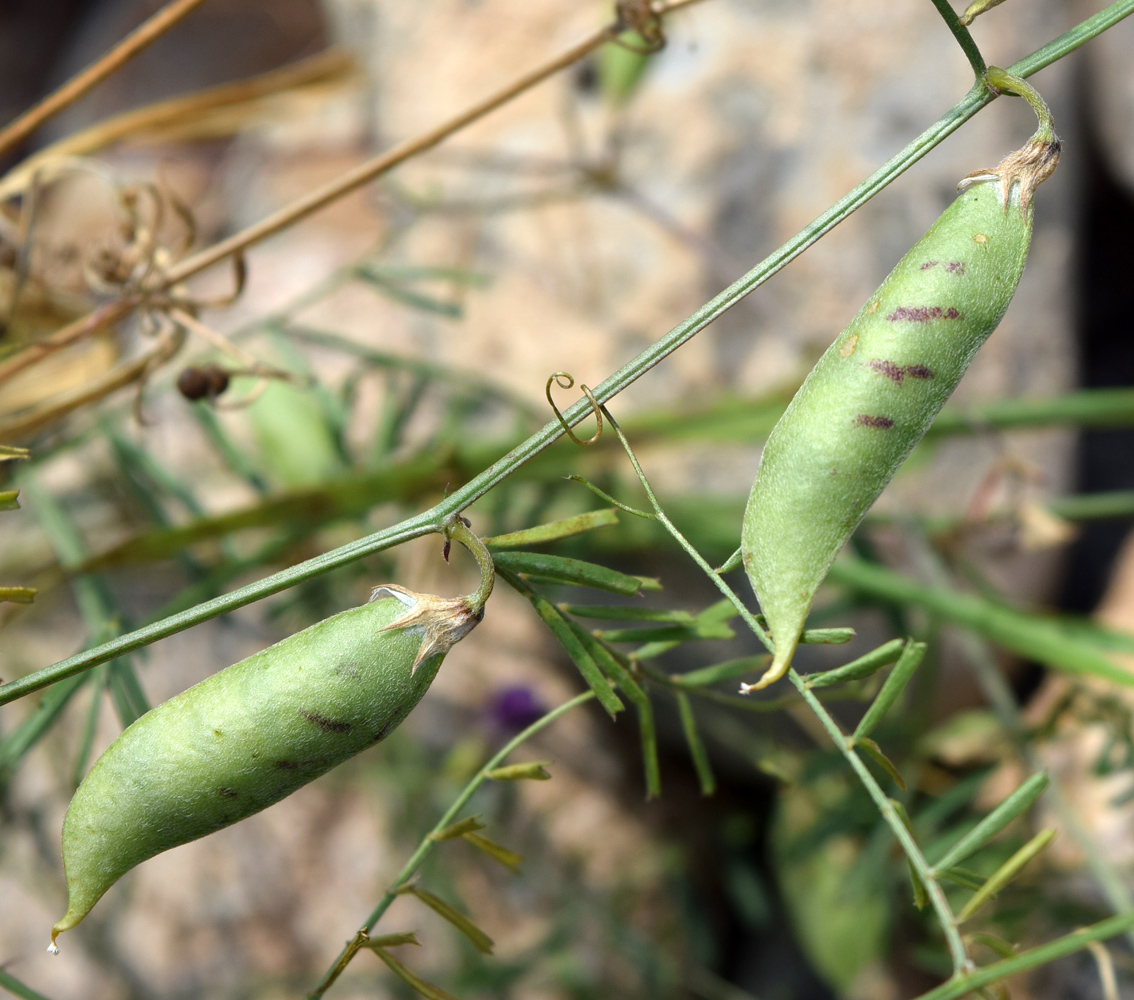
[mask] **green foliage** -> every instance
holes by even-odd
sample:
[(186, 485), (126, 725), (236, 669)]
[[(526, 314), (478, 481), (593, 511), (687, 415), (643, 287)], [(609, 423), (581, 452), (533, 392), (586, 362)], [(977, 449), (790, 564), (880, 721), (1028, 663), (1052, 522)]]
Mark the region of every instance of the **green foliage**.
[[(735, 681), (765, 669), (768, 658), (707, 644), (737, 641), (736, 617), (761, 639), (769, 622), (750, 614), (715, 576), (726, 599), (699, 610), (664, 606), (657, 580), (606, 566), (610, 552), (655, 558), (670, 536), (717, 556), (734, 546), (741, 498), (674, 497), (661, 504), (645, 483), (654, 512), (620, 521), (613, 509), (579, 512), (578, 500), (557, 480), (579, 468), (619, 507), (630, 492), (613, 464), (610, 435), (583, 457), (556, 443), (555, 424), (526, 439), (514, 428), (534, 425), (532, 407), (492, 381), (428, 361), (371, 351), (339, 336), (276, 318), (265, 323), (294, 371), (306, 371), (299, 343), (340, 351), (354, 366), (340, 387), (273, 381), (243, 416), (219, 416), (205, 403), (193, 408), (223, 482), (256, 494), (244, 508), (221, 513), (131, 439), (117, 411), (100, 430), (113, 455), (120, 510), (129, 514), (132, 537), (90, 555), (69, 508), (28, 481), (28, 496), (83, 616), (92, 650), (0, 687), (0, 703), (46, 687), (42, 701), (0, 738), (0, 775), (8, 779), (84, 690), (90, 690), (63, 772), (79, 781), (88, 764), (104, 694), (125, 727), (150, 709), (128, 654), (151, 641), (291, 587), (287, 615), (313, 618), (361, 574), (359, 560), (449, 524), (452, 517), (492, 490), (493, 552), (502, 577), (525, 597), (576, 666), (589, 690), (550, 711), (490, 757), (480, 736), (466, 733), (445, 761), (419, 746), (383, 756), (408, 829), (427, 827), (457, 784), (464, 784), (364, 925), (371, 931), (397, 894), (413, 895), (487, 955), (493, 946), (457, 893), (447, 864), (494, 862), (493, 878), (526, 878), (525, 892), (559, 879), (547, 934), (514, 962), (483, 962), (467, 947), (452, 977), (458, 993), (519, 990), (536, 963), (571, 996), (608, 996), (578, 941), (595, 930), (641, 972), (642, 996), (674, 995), (684, 987), (656, 933), (643, 934), (613, 900), (595, 899), (572, 873), (554, 873), (539, 844), (520, 853), (480, 833), (484, 814), (514, 843), (509, 810), (523, 790), (504, 781), (549, 779), (544, 762), (505, 764), (508, 753), (567, 712), (594, 698), (613, 716), (627, 701), (636, 708), (618, 723), (638, 727), (648, 798), (661, 794), (661, 748), (678, 726), (703, 795), (715, 790), (713, 763), (728, 754), (778, 781), (772, 840), (775, 875), (798, 941), (828, 984), (845, 992), (869, 964), (889, 958), (899, 920), (913, 952), (956, 975), (927, 998), (957, 997), (1134, 926), (1126, 915), (1015, 955), (1010, 941), (982, 931), (961, 939), (954, 923), (978, 915), (1016, 940), (1085, 922), (1056, 907), (1040, 921), (1041, 905), (1014, 881), (1029, 864), (1038, 874), (1050, 834), (1019, 830), (1048, 780), (1037, 773), (985, 817), (974, 804), (987, 770), (938, 762), (942, 741), (926, 737), (925, 692), (933, 692), (932, 659), (903, 697), (927, 643), (898, 637), (839, 666), (789, 678), (795, 692), (763, 701), (735, 695)], [(1060, 670), (1129, 683), (1107, 654), (1134, 650), (1132, 637), (1085, 622), (1023, 612), (943, 583), (923, 584), (862, 556), (836, 563), (829, 578), (838, 600), (817, 610), (830, 622), (857, 605), (896, 610), (915, 635), (932, 643), (942, 620)], [(832, 209), (594, 392), (607, 401), (806, 248), (993, 98), (985, 77), (956, 108)], [(1104, 390), (1044, 401), (1004, 400), (942, 414), (929, 441), (986, 427), (1129, 424), (1134, 416), (1130, 390)], [(673, 405), (626, 422), (630, 436), (659, 443), (762, 440), (784, 411), (783, 392), (758, 400), (720, 400), (685, 411)], [(354, 264), (343, 275), (407, 309), (451, 323), (461, 319), (464, 299), (453, 289), (485, 286), (477, 272), (427, 265), (393, 265), (378, 255)], [(121, 617), (106, 570), (172, 559), (184, 585), (150, 623), (135, 630)], [(1106, 726), (1099, 774), (1134, 769), (1134, 738), (1129, 713), (1101, 698), (1058, 705), (1045, 731), (1076, 711)], [(433, 1000), (450, 997), (387, 951), (417, 941), (413, 934), (359, 934), (313, 995), (321, 996), (358, 950), (371, 950), (408, 989)], [(616, 106), (630, 100), (649, 61), (645, 54), (607, 43), (599, 57), (602, 92)], [(801, 750), (752, 731), (750, 714), (787, 708), (835, 747)], [(1046, 66), (1133, 9), (1120, 1), (1014, 67), (1022, 75)], [(767, 925), (772, 905), (756, 868), (736, 862), (728, 891), (753, 927)], [(1074, 519), (1130, 516), (1130, 495), (1051, 500), (1052, 512)], [(358, 384), (373, 374), (386, 379), (380, 413), (353, 455), (346, 431), (359, 427)], [(829, 647), (855, 638), (848, 626), (803, 629), (806, 607), (785, 627), (770, 599), (772, 632)], [(930, 407), (907, 398), (918, 379), (873, 371), (892, 402), (919, 411), (910, 439), (924, 431)], [(416, 509), (456, 483), (455, 491), (433, 508), (374, 534), (370, 522), (379, 506)], [(1043, 731), (999, 726), (993, 762), (1028, 749)], [(999, 303), (965, 301), (966, 336), (980, 339)], [(586, 586), (626, 599), (608, 606), (560, 601), (563, 586)], [(481, 437), (467, 428), (493, 406), (506, 412), (514, 429)], [(941, 538), (961, 523), (953, 517), (904, 522), (900, 530)], [(972, 971), (964, 958), (973, 941), (994, 948), (1004, 961)], [(801, 553), (787, 533), (766, 532), (812, 570), (834, 553)], [(874, 310), (835, 343), (862, 350)], [(893, 279), (896, 309), (920, 276), (907, 268)], [(0, 985), (31, 1000), (40, 996), (0, 969)], [(961, 199), (956, 214), (980, 205), (988, 184)], [(0, 588), (0, 601), (30, 598), (30, 588)], [(16, 509), (16, 490), (0, 491), (0, 511)], [(258, 581), (223, 595), (233, 579), (254, 574)], [(423, 412), (437, 416), (421, 439), (415, 432)], [(589, 410), (582, 401), (565, 412), (572, 423)], [(478, 816), (457, 818), (478, 793)], [(867, 494), (889, 475), (875, 466)], [(907, 872), (921, 918), (909, 911)], [(82, 447), (82, 433), (50, 448)], [(689, 670), (687, 653), (712, 664)], [(954, 33), (973, 61), (968, 34)], [(29, 456), (3, 446), (0, 459)], [(555, 554), (526, 550), (563, 543)], [(1022, 227), (1006, 213), (995, 225)], [(815, 663), (840, 663), (833, 650)]]

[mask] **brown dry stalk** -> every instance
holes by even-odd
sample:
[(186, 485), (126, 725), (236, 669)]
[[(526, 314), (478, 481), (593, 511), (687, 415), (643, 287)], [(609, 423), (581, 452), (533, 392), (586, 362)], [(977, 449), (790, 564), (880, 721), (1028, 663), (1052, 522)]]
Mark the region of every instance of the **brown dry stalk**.
[[(240, 111), (251, 115), (264, 99), (284, 92), (339, 83), (355, 71), (355, 64), (349, 53), (333, 48), (266, 73), (146, 105), (106, 118), (37, 152), (14, 167), (0, 181), (0, 202), (26, 192), (36, 173), (65, 158), (87, 156), (122, 141), (141, 142), (163, 141), (170, 135), (189, 131), (198, 139), (201, 133), (210, 136), (234, 131), (231, 115)], [(209, 114), (222, 111), (228, 116), (223, 124), (215, 125), (209, 121)]]
[[(163, 290), (288, 227), (380, 176), (401, 163), (427, 150), (551, 76), (576, 62), (621, 32), (626, 26), (616, 21), (602, 28), (564, 52), (518, 78), (496, 92), (440, 125), (369, 160), (248, 228), (190, 257), (168, 270), (158, 290)], [(135, 299), (109, 303), (93, 314), (76, 320), (0, 364), (0, 384), (49, 354), (125, 317), (140, 303)], [(700, 0), (669, 0), (652, 4), (653, 14), (661, 16)]]
[(0, 419), (0, 439), (9, 440), (28, 434), (58, 420), (83, 406), (96, 402), (112, 392), (146, 378), (151, 372), (174, 356), (180, 349), (185, 339), (184, 331), (179, 329), (164, 336), (148, 350), (133, 358), (119, 363), (101, 375), (78, 387), (53, 397), (34, 407), (7, 419)]
[(72, 104), (152, 43), (204, 2), (204, 0), (173, 0), (123, 39), (110, 51), (0, 131), (0, 156), (26, 138), (51, 117)]
[(503, 88), (440, 125), (369, 160), (244, 230), (188, 258), (169, 270), (167, 280), (171, 283), (182, 281), (231, 255), (278, 232), (348, 194), (405, 161), (435, 146), (456, 132), (484, 116), (545, 79), (581, 59), (615, 34), (615, 26), (606, 26), (558, 56), (515, 80)]

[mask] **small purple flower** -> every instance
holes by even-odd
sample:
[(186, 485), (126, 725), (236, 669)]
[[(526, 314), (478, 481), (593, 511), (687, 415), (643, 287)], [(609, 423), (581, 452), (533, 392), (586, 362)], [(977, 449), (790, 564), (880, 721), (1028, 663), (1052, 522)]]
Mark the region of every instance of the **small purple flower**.
[(514, 733), (526, 728), (546, 713), (547, 709), (526, 686), (511, 686), (498, 691), (492, 698), (489, 705), (489, 714), (495, 724), (502, 730)]

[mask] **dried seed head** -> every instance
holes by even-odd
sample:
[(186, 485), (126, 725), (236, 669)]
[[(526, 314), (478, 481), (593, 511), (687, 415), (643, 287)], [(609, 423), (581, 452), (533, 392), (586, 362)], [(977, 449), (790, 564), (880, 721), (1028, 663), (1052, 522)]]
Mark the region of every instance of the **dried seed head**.
[(203, 366), (189, 366), (182, 370), (177, 380), (177, 388), (186, 399), (193, 401), (205, 398), (214, 399), (225, 391), (229, 385), (229, 373), (215, 364), (210, 364)]

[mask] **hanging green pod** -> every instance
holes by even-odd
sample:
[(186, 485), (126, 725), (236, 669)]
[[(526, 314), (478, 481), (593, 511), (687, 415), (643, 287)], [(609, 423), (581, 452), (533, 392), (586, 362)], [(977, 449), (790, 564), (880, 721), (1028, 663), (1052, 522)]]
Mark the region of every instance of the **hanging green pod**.
[(162, 852), (214, 832), (262, 810), (388, 735), (409, 713), (426, 692), (448, 650), (479, 623), (494, 580), (492, 558), (465, 524), (456, 521), (448, 532), (476, 555), (483, 576), (477, 592), (454, 600), (419, 594), (391, 585), (376, 588), (367, 604), (339, 613), (225, 669), (154, 708), (128, 727), (97, 761), (74, 794), (63, 823), (62, 847), (69, 902), (67, 913), (52, 929), (52, 952), (58, 935), (78, 924), (113, 883), (138, 864)]
[(995, 86), (1025, 95), (1040, 116), (1041, 126), (1029, 142), (992, 169), (972, 173), (959, 184), (961, 194), (905, 256), (816, 364), (769, 436), (747, 505), (742, 528), (742, 560), (773, 636), (774, 661), (758, 682), (741, 690), (759, 690), (783, 676), (790, 664), (814, 597), (840, 549), (922, 436), (1007, 308), (1023, 271), (1032, 231), (1032, 194), (1055, 168), (1061, 150), (1045, 105), (1031, 87), (999, 70), (989, 70)]

